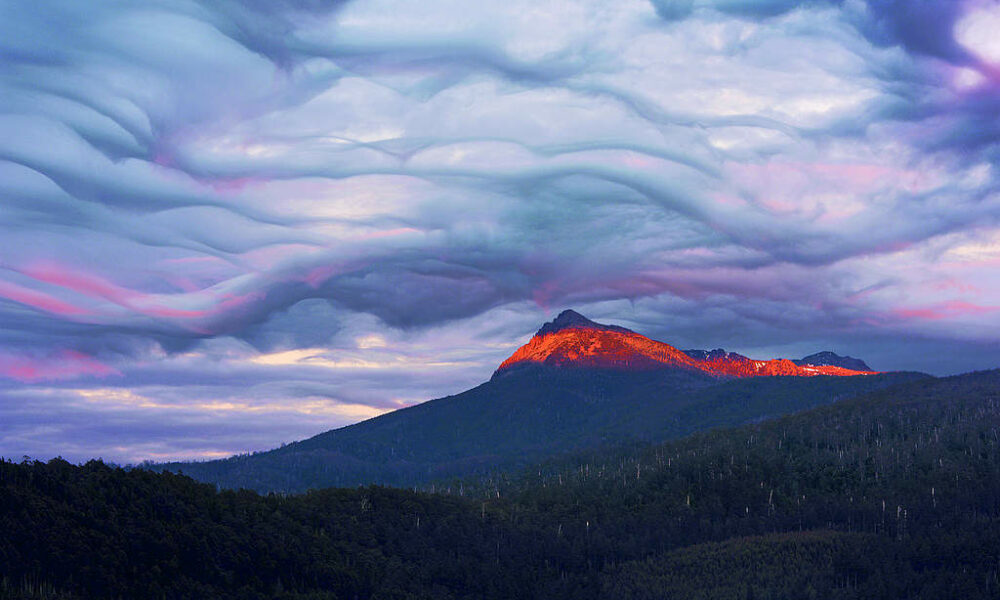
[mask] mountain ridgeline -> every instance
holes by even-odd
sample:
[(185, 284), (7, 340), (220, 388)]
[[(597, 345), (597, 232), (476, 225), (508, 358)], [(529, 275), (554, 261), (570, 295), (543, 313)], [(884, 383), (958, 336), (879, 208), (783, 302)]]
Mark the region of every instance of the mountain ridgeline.
[(809, 376), (827, 375), (836, 376), (851, 376), (876, 374), (862, 361), (848, 357), (841, 357), (831, 352), (821, 352), (797, 361), (785, 359), (756, 360), (720, 349), (711, 351), (695, 350), (682, 351), (671, 345), (648, 338), (625, 328), (597, 323), (571, 310), (565, 310), (553, 321), (544, 325), (529, 341), (501, 364), (495, 376), (526, 366), (540, 364), (559, 367), (611, 369), (633, 371), (655, 371), (670, 370), (704, 374), (714, 377)]
[(578, 452), (513, 473), (470, 481), (445, 496), (378, 487), (324, 490), (289, 496), (220, 490), (174, 474), (112, 468), (96, 461), (77, 467), (61, 461), (0, 464), (0, 599), (196, 598), (305, 600), (394, 598), (560, 600), (807, 598), (853, 599), (986, 599), (1000, 596), (1000, 370), (940, 379), (920, 378), (798, 414), (730, 429), (718, 429), (659, 444)]
[(859, 361), (827, 353), (816, 354), (817, 361), (756, 360), (723, 351), (683, 351), (618, 326), (598, 324), (573, 311), (564, 311), (498, 367), (491, 380), (459, 394), (427, 402), (265, 452), (213, 461), (154, 465), (153, 469), (174, 471), (228, 488), (245, 488), (261, 491), (297, 492), (333, 486), (377, 484), (424, 487), (442, 480), (488, 476), (569, 452), (632, 443), (661, 442), (713, 427), (740, 425), (803, 410), (926, 376), (913, 373), (876, 373)]

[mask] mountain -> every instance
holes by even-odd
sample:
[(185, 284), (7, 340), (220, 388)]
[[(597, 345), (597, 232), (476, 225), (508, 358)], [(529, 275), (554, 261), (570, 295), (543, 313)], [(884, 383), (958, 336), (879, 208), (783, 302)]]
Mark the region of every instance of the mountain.
[(829, 351), (822, 351), (794, 361), (797, 365), (804, 366), (834, 366), (857, 371), (871, 371), (872, 369), (862, 360), (848, 356), (841, 356)]
[(940, 379), (924, 378), (795, 415), (731, 429), (717, 429), (668, 443), (582, 452), (486, 480), (471, 481), (445, 496), (387, 488), (331, 489), (290, 496), (223, 491), (174, 474), (113, 468), (96, 461), (78, 467), (60, 460), (16, 463), (0, 460), (0, 600), (137, 598), (322, 600), (337, 598), (481, 598), (489, 600), (610, 600), (672, 598), (989, 599), (1000, 591), (997, 540), (1000, 536), (1000, 370)]
[(653, 340), (625, 328), (597, 323), (571, 310), (566, 310), (551, 322), (544, 325), (528, 342), (502, 363), (495, 373), (496, 377), (526, 365), (541, 364), (558, 367), (615, 369), (636, 371), (669, 369), (704, 373), (712, 377), (809, 376), (825, 375), (840, 376), (868, 375), (874, 373), (862, 361), (841, 357), (829, 352), (820, 353), (799, 361), (784, 359), (754, 360), (735, 353), (728, 353), (721, 349), (711, 351), (695, 350), (682, 351), (668, 344)]
[(586, 329), (633, 334), (636, 332), (620, 326), (600, 324), (593, 321), (570, 308), (561, 312), (553, 321), (546, 323), (536, 332), (535, 336), (544, 336), (566, 330), (571, 329)]
[(911, 373), (870, 374), (857, 377), (816, 377), (810, 367), (792, 367), (811, 377), (765, 377), (752, 365), (774, 361), (731, 362), (756, 377), (736, 377), (716, 367), (718, 361), (695, 359), (671, 346), (619, 327), (597, 324), (569, 310), (545, 326), (497, 370), (491, 380), (459, 394), (422, 403), (265, 452), (212, 461), (151, 465), (156, 470), (180, 471), (199, 480), (230, 488), (243, 487), (260, 491), (296, 492), (318, 488), (376, 483), (399, 486), (422, 486), (448, 479), (486, 476), (499, 470), (516, 468), (566, 452), (633, 441), (652, 442), (676, 438), (707, 428), (736, 425), (811, 408), (922, 376)]
[(642, 371), (646, 370), (673, 369), (694, 372), (704, 371), (695, 360), (669, 344), (655, 341), (625, 328), (596, 323), (570, 309), (559, 314), (553, 321), (542, 326), (529, 342), (519, 348), (501, 364), (494, 374), (494, 378), (526, 366), (541, 364), (554, 367), (595, 368)]

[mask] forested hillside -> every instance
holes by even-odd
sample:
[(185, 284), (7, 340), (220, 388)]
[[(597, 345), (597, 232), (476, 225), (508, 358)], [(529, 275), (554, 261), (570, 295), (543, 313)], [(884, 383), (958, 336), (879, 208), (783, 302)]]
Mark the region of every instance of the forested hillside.
[(0, 597), (159, 598), (803, 598), (996, 598), (1000, 593), (1000, 370), (944, 379), (915, 381), (798, 415), (646, 447), (583, 454), (534, 467), (518, 476), (467, 480), (452, 486), (450, 496), (377, 488), (330, 490), (289, 497), (222, 491), (177, 475), (115, 469), (94, 462), (78, 468), (63, 462), (0, 464)]
[[(776, 548), (769, 535), (820, 529), (837, 531), (840, 542), (823, 550), (825, 559), (843, 567), (841, 587), (854, 577), (869, 581), (868, 592), (904, 597), (934, 589), (964, 581), (972, 596), (997, 597), (1000, 547), (1000, 370), (901, 385), (809, 412), (736, 429), (712, 431), (662, 445), (578, 455), (537, 467), (519, 477), (485, 481), (476, 492), (485, 497), (498, 492), (522, 510), (551, 516), (550, 533), (564, 523), (585, 523), (588, 553), (599, 563), (617, 563), (630, 547), (635, 555), (669, 553), (649, 562), (619, 565), (612, 576), (633, 597), (658, 597), (662, 587), (677, 584), (642, 575), (664, 570), (691, 553), (684, 546), (745, 536), (765, 536), (714, 548), (713, 553), (744, 553), (746, 543)], [(836, 561), (872, 546), (876, 561), (864, 560), (856, 573)], [(714, 573), (713, 579), (742, 581), (735, 570)]]

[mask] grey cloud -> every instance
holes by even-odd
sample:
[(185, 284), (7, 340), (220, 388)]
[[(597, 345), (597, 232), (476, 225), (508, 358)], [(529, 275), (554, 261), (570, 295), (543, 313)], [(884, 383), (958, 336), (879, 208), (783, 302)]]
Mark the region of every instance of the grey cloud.
[(694, 0), (651, 0), (658, 16), (668, 21), (680, 20), (688, 17), (694, 11)]
[(744, 16), (759, 18), (771, 17), (783, 14), (789, 11), (800, 7), (827, 4), (829, 0), (714, 0), (711, 5), (716, 9), (727, 13)]
[[(844, 18), (855, 26), (873, 43), (881, 46), (902, 45), (909, 51), (956, 62), (968, 62), (972, 60), (968, 52), (956, 43), (952, 35), (953, 26), (965, 7), (962, 2), (943, 2), (935, 0), (867, 0), (852, 5), (841, 0), (704, 0), (697, 3), (693, 0), (650, 0), (657, 15), (669, 21), (687, 18), (693, 14), (695, 8), (709, 8), (736, 16), (758, 19), (777, 17), (799, 8), (836, 7), (844, 9)], [(860, 11), (858, 5), (865, 6)]]
[(349, 0), (288, 0), (272, 1), (262, 0), (250, 2), (232, 0), (216, 1), (198, 1), (207, 19), (228, 36), (253, 51), (262, 54), (281, 66), (289, 67), (302, 57), (290, 47), (289, 40), (294, 34), (298, 20), (308, 20), (329, 15), (341, 9)]
[[(873, 349), (872, 363), (904, 364), (888, 345), (861, 343), (874, 327), (905, 340), (935, 340), (955, 349), (955, 370), (982, 341), (936, 336), (921, 324), (903, 324), (893, 308), (948, 303), (920, 274), (972, 231), (998, 227), (995, 173), (981, 165), (996, 164), (996, 85), (953, 91), (947, 68), (981, 66), (951, 39), (959, 3), (654, 0), (653, 9), (670, 26), (651, 24), (649, 6), (624, 5), (598, 14), (585, 4), (544, 36), (513, 7), (484, 4), (435, 22), (435, 3), (420, 7), (430, 26), (404, 14), (390, 29), (365, 2), (146, 2), (133, 5), (17, 2), (0, 9), (0, 98), (0, 178), (6, 183), (0, 209), (0, 347), (38, 360), (72, 349), (116, 367), (123, 375), (46, 382), (53, 390), (107, 385), (180, 401), (187, 392), (223, 399), (239, 389), (252, 399), (313, 396), (385, 408), (396, 398), (442, 394), (417, 367), (372, 371), (341, 369), (334, 376), (296, 364), (262, 372), (220, 360), (186, 361), (185, 353), (210, 354), (218, 340), (245, 354), (323, 346), (347, 353), (366, 329), (405, 335), (458, 332), (489, 314), (490, 363), (552, 312), (570, 303), (598, 319), (632, 314), (638, 329), (670, 342), (770, 351), (804, 338)], [(458, 362), (440, 384), (455, 392), (492, 368)], [(993, 281), (980, 274), (982, 293), (969, 305), (995, 305)], [(913, 259), (905, 250), (939, 242), (942, 248)], [(854, 299), (871, 288), (879, 302)], [(794, 176), (804, 181), (782, 198)]]
[(955, 42), (953, 35), (954, 24), (965, 7), (962, 2), (942, 2), (931, 0), (869, 0), (867, 4), (871, 17), (856, 22), (860, 29), (873, 42), (884, 45), (900, 44), (911, 51), (955, 62), (969, 62), (970, 55)]
[(840, 0), (704, 0), (696, 2), (695, 0), (651, 0), (657, 15), (668, 21), (680, 20), (688, 17), (694, 12), (695, 8), (710, 8), (728, 14), (751, 18), (760, 19), (779, 16), (797, 8), (831, 4), (841, 4)]

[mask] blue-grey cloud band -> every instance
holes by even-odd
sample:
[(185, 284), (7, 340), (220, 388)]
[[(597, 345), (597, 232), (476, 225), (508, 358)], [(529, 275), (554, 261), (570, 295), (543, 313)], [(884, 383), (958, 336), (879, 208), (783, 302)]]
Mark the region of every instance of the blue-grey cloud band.
[(378, 2), (15, 2), (0, 6), (0, 452), (118, 460), (203, 456), (266, 447), (476, 384), (552, 313), (568, 306), (681, 346), (720, 346), (765, 358), (828, 349), (863, 356), (877, 368), (955, 372), (998, 365), (1000, 294), (1000, 199), (996, 169), (1000, 102), (1000, 49), (987, 33), (1000, 9), (991, 1), (680, 0), (461, 4), (442, 0), (410, 6)]

